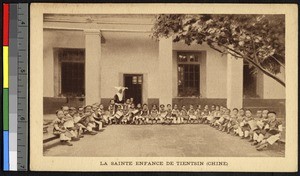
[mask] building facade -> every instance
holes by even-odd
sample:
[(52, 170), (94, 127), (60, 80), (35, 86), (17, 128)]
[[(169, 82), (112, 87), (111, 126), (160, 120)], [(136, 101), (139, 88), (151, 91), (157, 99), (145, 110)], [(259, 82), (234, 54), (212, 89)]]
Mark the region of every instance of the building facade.
[[(44, 48), (43, 64), (44, 68), (44, 113), (54, 113), (57, 108), (66, 103), (75, 106), (100, 102), (106, 105), (116, 92), (115, 86), (126, 86), (130, 89), (125, 92), (125, 98), (133, 97), (136, 103), (161, 104), (202, 104), (219, 104), (232, 108), (237, 107), (258, 108), (271, 107), (275, 110), (284, 113), (285, 101), (285, 88), (271, 78), (259, 72), (255, 75), (251, 74), (251, 70), (243, 60), (233, 58), (229, 55), (222, 55), (205, 44), (201, 45), (195, 44), (189, 46), (181, 42), (174, 43), (171, 38), (163, 38), (157, 41), (150, 37), (155, 15), (44, 15), (44, 34), (43, 38)], [(284, 77), (284, 71), (279, 75)]]

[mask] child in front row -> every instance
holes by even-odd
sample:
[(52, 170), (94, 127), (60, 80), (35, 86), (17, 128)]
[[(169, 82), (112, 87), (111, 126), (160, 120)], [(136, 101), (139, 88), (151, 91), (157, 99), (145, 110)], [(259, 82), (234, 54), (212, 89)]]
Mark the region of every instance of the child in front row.
[(201, 118), (202, 116), (200, 123), (204, 123), (207, 124), (208, 122), (208, 118), (207, 120), (208, 116), (209, 118), (210, 112), (208, 105), (205, 105), (203, 111), (202, 110), (202, 114)]
[(190, 105), (189, 109), (187, 113), (189, 117), (188, 119), (188, 123), (195, 123), (197, 120), (196, 112), (193, 106), (194, 105)]
[(189, 120), (189, 116), (185, 106), (183, 105), (181, 109), (180, 114), (178, 118), (177, 124), (178, 122), (178, 124), (183, 123), (187, 124)]
[(133, 103), (128, 107), (129, 106), (123, 106), (123, 114), (124, 114), (121, 120), (121, 124), (127, 124), (129, 123), (132, 116), (132, 111), (134, 110), (135, 106)]
[(268, 114), (269, 122), (267, 122), (266, 127), (266, 134), (265, 134), (263, 139), (260, 144), (255, 148), (259, 151), (260, 151), (268, 147), (273, 144), (280, 139), (282, 131), (283, 131), (282, 122), (278, 121), (277, 118), (276, 113), (274, 112), (269, 112)]
[(247, 109), (245, 112), (245, 116), (242, 122), (241, 124), (240, 122), (241, 132), (241, 138), (245, 138), (249, 137), (249, 136), (251, 129), (252, 129), (256, 126), (255, 125), (252, 120), (253, 120), (252, 114), (251, 110)]
[(163, 104), (162, 103), (159, 107), (159, 110), (160, 122), (161, 120), (162, 124), (166, 124), (167, 118), (167, 113), (168, 115), (166, 108), (165, 110), (165, 105)]
[[(114, 123), (116, 124), (120, 124), (122, 119), (124, 116), (124, 112), (122, 111), (124, 111), (121, 105), (117, 105), (117, 109), (113, 117)], [(129, 110), (127, 108), (129, 107), (125, 106), (124, 107), (126, 108), (125, 111)]]
[(180, 117), (180, 110), (178, 109), (178, 105), (176, 104), (174, 104), (174, 107), (172, 111), (172, 119), (173, 121), (171, 122), (175, 124), (179, 121)]
[(225, 126), (225, 130), (226, 130), (228, 134), (232, 131), (234, 127), (237, 123), (238, 109), (236, 108), (235, 107), (232, 111), (232, 112), (228, 121), (226, 125)]
[(152, 107), (152, 109), (150, 113), (150, 118), (151, 124), (156, 124), (158, 122), (159, 118), (159, 112), (157, 108), (157, 105), (154, 104)]
[(138, 119), (139, 120), (139, 124), (146, 124), (149, 116), (149, 110), (147, 104), (143, 104), (143, 109), (142, 107), (141, 113)]
[(139, 118), (141, 113), (142, 107), (140, 103), (138, 103), (137, 106), (132, 112), (133, 117), (132, 118), (131, 124), (137, 124), (135, 125), (139, 124)]
[(167, 113), (164, 120), (164, 124), (171, 125), (173, 121), (172, 112), (173, 111), (172, 108), (171, 104), (167, 104), (167, 111), (166, 109)]
[(60, 137), (60, 142), (63, 144), (67, 144), (65, 145), (71, 146), (74, 144), (70, 143), (71, 139), (71, 137), (67, 130), (64, 126), (64, 122), (63, 117), (64, 119), (64, 114), (62, 110), (58, 110), (57, 112), (56, 110), (56, 114), (57, 118), (53, 121), (53, 126), (54, 126), (53, 130), (53, 134), (55, 135), (59, 135)]
[(114, 99), (112, 99), (111, 98), (110, 103), (108, 107), (108, 113), (106, 113), (107, 118), (108, 122), (109, 125), (113, 123), (114, 119), (114, 116), (116, 111), (116, 107)]
[(197, 118), (198, 123), (201, 123), (202, 121), (202, 114), (201, 105), (198, 105), (195, 113)]
[(75, 127), (75, 125), (74, 121), (73, 116), (76, 112), (76, 109), (73, 107), (63, 106), (62, 108), (64, 115), (63, 122), (64, 120), (64, 126), (69, 133), (72, 134), (72, 140), (76, 141), (79, 140), (78, 133), (79, 135), (79, 128)]
[(245, 117), (245, 112), (243, 108), (242, 107), (239, 111), (236, 122), (237, 122), (235, 126), (234, 125), (234, 129), (235, 135), (242, 137), (243, 135), (243, 133), (241, 127), (243, 121)]
[[(260, 113), (260, 111), (257, 118), (259, 119), (257, 121), (258, 129), (256, 129), (253, 133), (253, 143), (250, 145), (256, 145), (260, 143), (263, 139), (265, 134), (266, 134), (266, 130), (265, 129), (266, 125), (269, 120), (268, 121), (268, 116), (269, 110), (265, 109), (261, 112), (261, 116)], [(262, 117), (259, 117), (260, 116)]]
[(230, 109), (224, 108), (223, 107), (224, 113), (225, 114), (221, 115), (221, 117), (214, 122), (214, 124), (215, 128), (221, 130), (219, 131), (223, 131), (224, 130), (225, 132), (225, 126), (227, 125), (223, 125), (230, 119)]

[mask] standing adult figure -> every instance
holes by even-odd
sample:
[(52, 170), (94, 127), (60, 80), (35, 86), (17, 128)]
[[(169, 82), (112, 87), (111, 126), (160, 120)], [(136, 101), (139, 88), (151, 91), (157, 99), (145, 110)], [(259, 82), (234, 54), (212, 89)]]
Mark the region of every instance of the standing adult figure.
[(128, 89), (127, 87), (123, 87), (119, 86), (120, 87), (115, 87), (117, 90), (117, 92), (114, 96), (114, 100), (116, 104), (117, 105), (121, 105), (125, 103), (124, 91)]

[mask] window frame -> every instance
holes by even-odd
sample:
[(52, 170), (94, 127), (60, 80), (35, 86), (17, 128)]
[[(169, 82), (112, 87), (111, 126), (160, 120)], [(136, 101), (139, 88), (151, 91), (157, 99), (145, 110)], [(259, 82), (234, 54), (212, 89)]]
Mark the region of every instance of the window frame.
[[(177, 71), (177, 97), (184, 98), (196, 97), (200, 97), (201, 96), (200, 77), (201, 60), (203, 56), (203, 52), (201, 51), (179, 51), (176, 53)], [(185, 74), (184, 68), (180, 73), (179, 68), (183, 68), (187, 65), (189, 65), (188, 68), (187, 74), (188, 74), (192, 73), (191, 71), (190, 73), (190, 69), (191, 65), (193, 68), (193, 75), (194, 73), (193, 79), (195, 79), (191, 82), (193, 82), (192, 90), (194, 88), (196, 88), (197, 94), (195, 95), (190, 95), (186, 96), (186, 93), (181, 93), (181, 91), (183, 91), (180, 87), (180, 83), (182, 75), (179, 74), (181, 73)], [(179, 56), (180, 54), (185, 55), (188, 57), (192, 55), (196, 55), (198, 59), (196, 61), (192, 61), (192, 62), (188, 60), (184, 62), (183, 62), (179, 60)], [(191, 86), (185, 86), (185, 82), (184, 77), (185, 77), (183, 74), (183, 89), (187, 89)], [(198, 67), (198, 77), (197, 79), (196, 72), (196, 67)], [(188, 79), (189, 83), (191, 81), (190, 78)]]
[[(61, 96), (65, 97), (70, 95), (76, 97), (82, 97), (82, 95), (85, 96), (85, 57), (85, 49), (81, 48), (56, 48), (57, 57), (58, 63), (58, 77), (59, 85), (58, 96), (61, 97)], [(62, 82), (62, 67), (63, 63), (82, 63), (83, 65), (83, 94), (81, 95), (79, 95), (73, 92), (74, 93), (63, 93)], [(76, 58), (69, 58), (71, 54), (69, 54), (69, 57), (63, 57), (61, 56), (63, 52), (76, 52), (80, 53), (78, 57)]]

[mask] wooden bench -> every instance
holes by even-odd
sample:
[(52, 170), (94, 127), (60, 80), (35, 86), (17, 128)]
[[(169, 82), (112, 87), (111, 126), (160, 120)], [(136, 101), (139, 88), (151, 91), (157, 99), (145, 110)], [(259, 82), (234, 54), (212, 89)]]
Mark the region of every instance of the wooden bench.
[(43, 143), (46, 143), (56, 139), (59, 139), (59, 135), (54, 135), (52, 136), (51, 136), (47, 138), (43, 139)]

